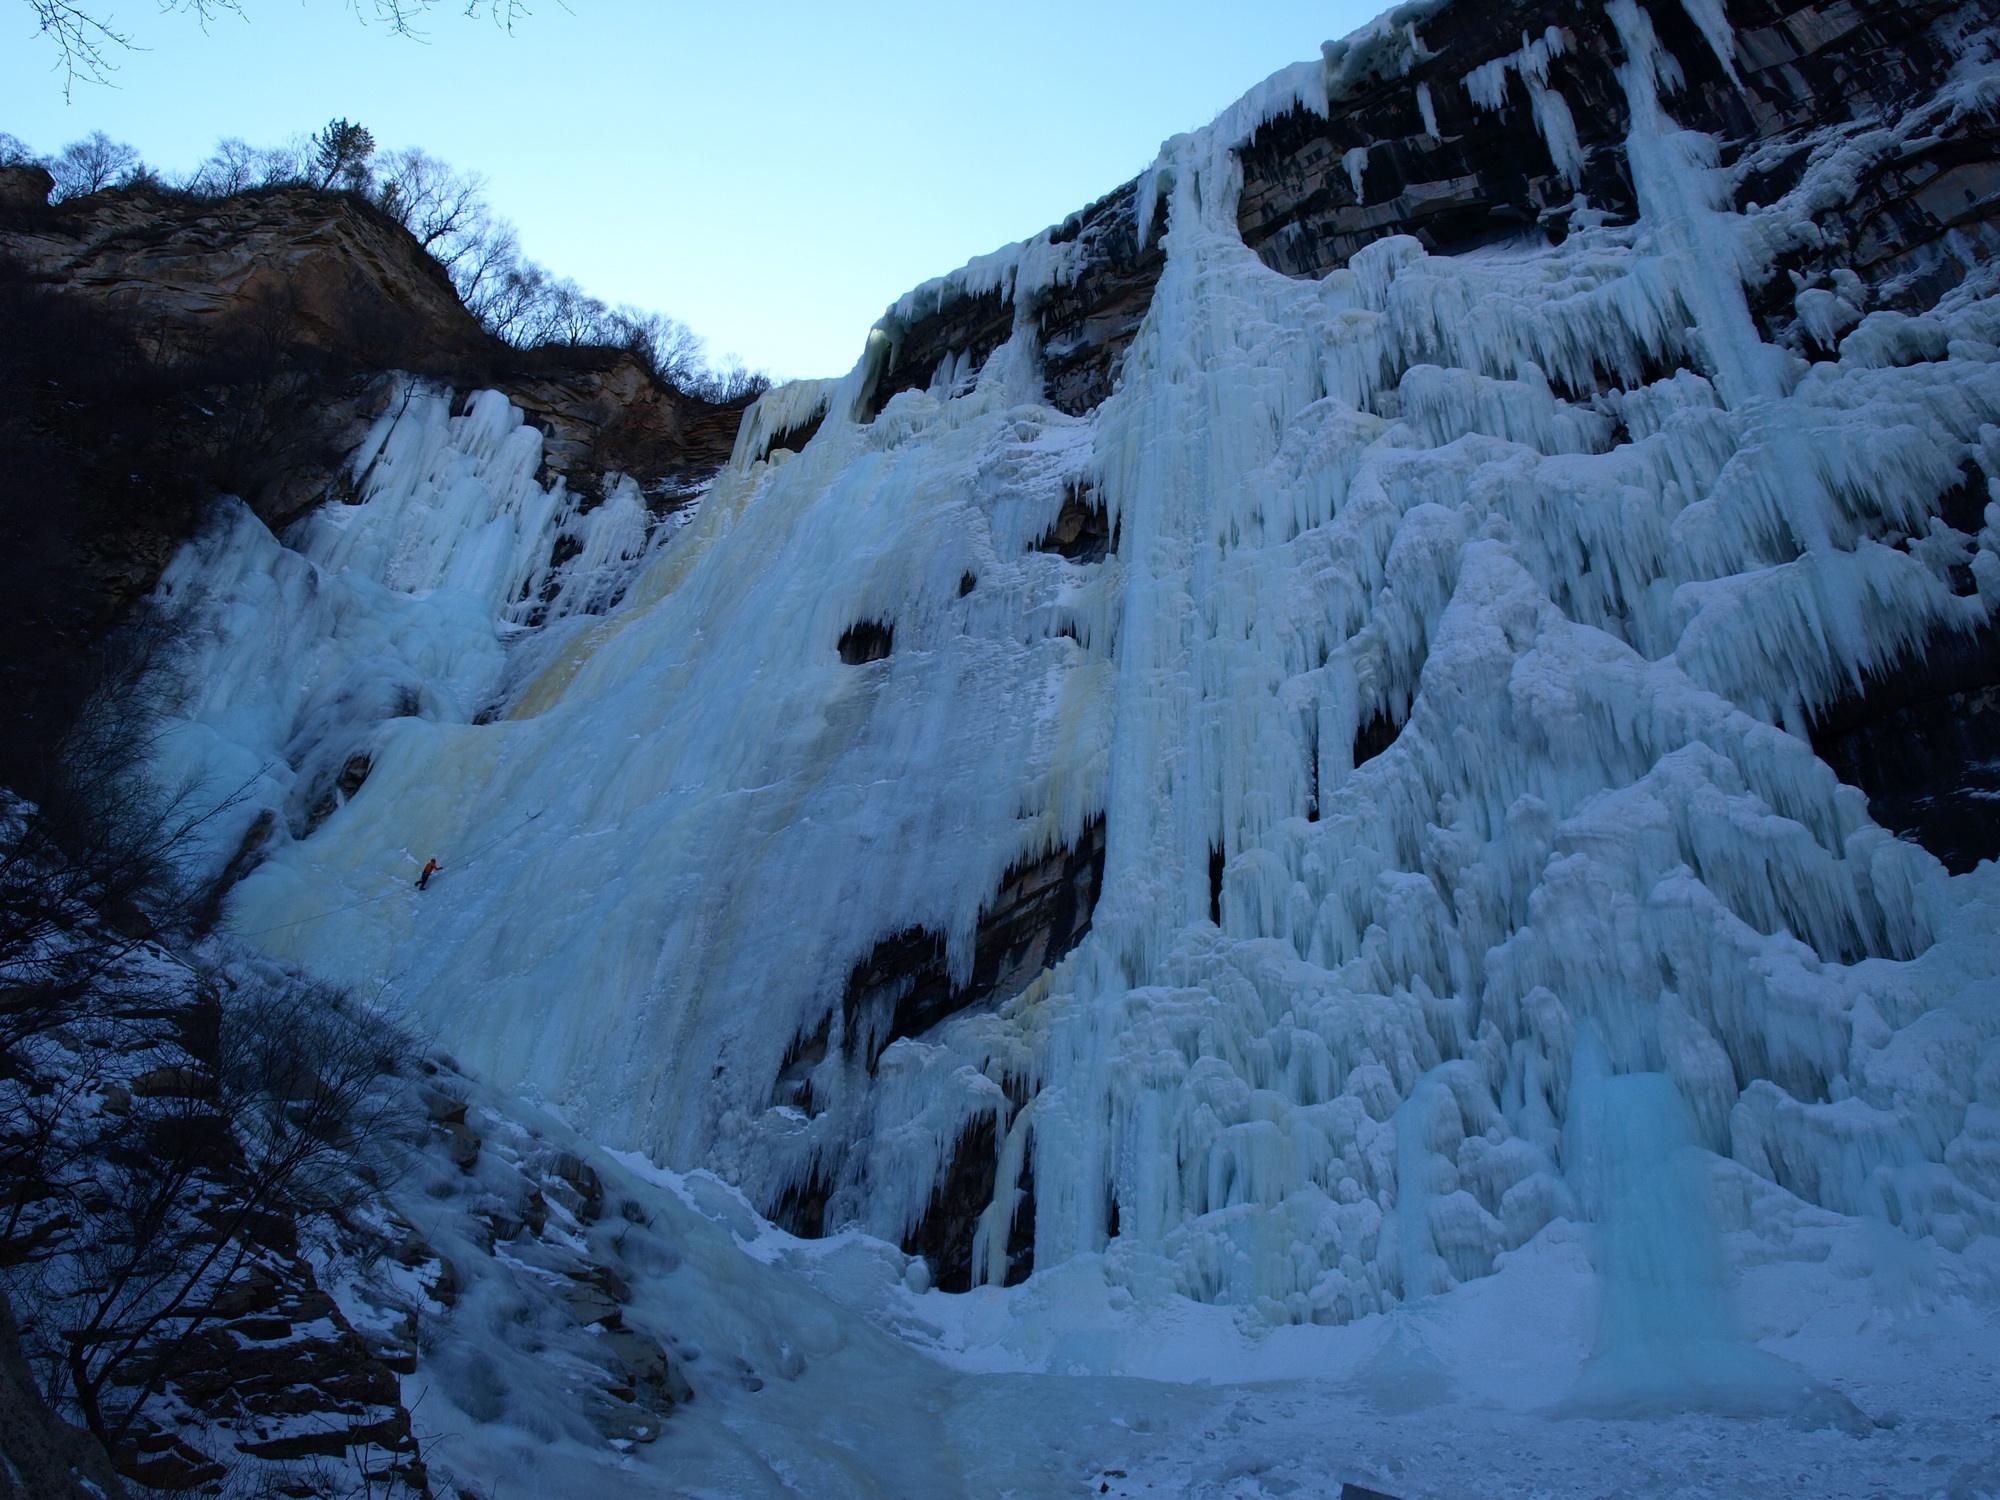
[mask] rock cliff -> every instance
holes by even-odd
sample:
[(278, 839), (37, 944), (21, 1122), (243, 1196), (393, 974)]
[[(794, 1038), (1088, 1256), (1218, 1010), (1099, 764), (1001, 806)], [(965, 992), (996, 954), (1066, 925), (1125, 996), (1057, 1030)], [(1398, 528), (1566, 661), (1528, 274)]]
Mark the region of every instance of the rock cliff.
[[(487, 546), (489, 513), (458, 505), (414, 569), (368, 573), (440, 485), (411, 455), (454, 450), (499, 488), (518, 419), (503, 400), (380, 426), (368, 495), (277, 542), (251, 521), (187, 551), (180, 598), (212, 651), (201, 685), (232, 710), (310, 661), (327, 702), (274, 706), (247, 747), (298, 772), (294, 824), (231, 898), (242, 936), (323, 973), (383, 982), (497, 1084), (537, 1089), (598, 1138), (720, 1172), (764, 1211), (843, 1257), (872, 1235), (926, 1261), (896, 1276), (917, 1297), (1071, 1266), (1277, 1322), (1340, 1324), (1497, 1274), (1559, 1220), (1609, 1216), (1591, 1135), (1615, 1115), (1638, 1141), (1699, 1140), (1728, 1184), (1727, 1226), (1762, 1264), (1794, 1258), (1793, 1217), (1962, 1246), (1995, 1223), (1987, 911), (1895, 831), (1957, 870), (2000, 850), (2000, 638), (1981, 621), (1995, 582), (1990, 498), (1997, 314), (1952, 304), (1990, 295), (2000, 196), (1989, 63), (2000, 1), (1412, 0), (1250, 107), (1036, 240), (917, 290), (883, 317), (853, 379), (773, 392), (666, 566), (551, 623), (536, 590), (579, 558), (635, 559), (511, 485), (534, 546)], [(544, 461), (579, 485), (617, 466), (667, 506), (728, 446), (734, 412), (690, 409), (613, 351), (501, 357), (471, 338), (391, 233), (345, 200), (208, 209), (128, 198), (50, 211), (13, 192), (21, 307), (116, 346), (126, 406), (86, 401), (107, 496), (187, 387), (322, 399), (328, 451), (378, 405), (382, 364), (498, 389), (545, 430)], [(670, 1279), (682, 1248), (636, 1157), (593, 1157), (436, 1057), (394, 1086), (410, 1186), (356, 1195), (337, 1344), (391, 1370), (438, 1369), (468, 1424), (518, 1421), (541, 1363), (564, 1369), (573, 1436), (624, 1451), (684, 1400), (801, 1378), (794, 1349), (739, 1371), (678, 1342), (637, 1283)], [(420, 710), (450, 632), (418, 609), (472, 551), (495, 558), (478, 642), (508, 641), (466, 702)], [(338, 465), (241, 443), (187, 476), (190, 490), (255, 452), (269, 483), (239, 485), (276, 522), (327, 495)], [(1743, 298), (1701, 308), (1703, 249), (1758, 265)], [(446, 840), (449, 877), (417, 899), (397, 863)], [(753, 1247), (776, 1240), (735, 1202), (711, 1216)], [(266, 315), (293, 361), (274, 373), (254, 361)], [(247, 1309), (244, 1340), (294, 1317), (284, 1300)], [(209, 252), (239, 291), (216, 298), (190, 268)], [(158, 570), (142, 548), (117, 564), (130, 591)], [(230, 358), (261, 375), (175, 384)]]
[[(1268, 266), (1297, 278), (1322, 277), (1383, 236), (1410, 235), (1432, 255), (1491, 253), (1509, 243), (1560, 243), (1579, 211), (1595, 222), (1632, 222), (1638, 212), (1627, 148), (1631, 112), (1617, 73), (1626, 56), (1607, 7), (1592, 0), (1421, 0), (1390, 13), (1409, 26), (1406, 49), (1333, 57), (1343, 92), (1326, 114), (1300, 107), (1260, 125), (1241, 149), (1240, 234)], [(1740, 211), (1776, 202), (1797, 185), (1812, 155), (1810, 136), (1830, 126), (1893, 116), (1932, 94), (1963, 59), (1954, 41), (2000, 14), (1992, 0), (1733, 0), (1726, 8), (1689, 2), (1649, 8), (1660, 46), (1682, 80), (1673, 108), (1680, 125), (1718, 140)], [(1844, 193), (1822, 197), (1771, 256), (1770, 274), (1749, 300), (1762, 337), (1821, 361), (1866, 312), (1925, 313), (2000, 245), (2000, 123), (1989, 109), (1945, 113), (1919, 140), (1887, 150), (1857, 141)], [(2000, 742), (2000, 638), (1920, 642), (1894, 671), (1870, 677), (1814, 721), (1815, 747), (1871, 796), (1876, 817), (1928, 846), (1955, 871), (2000, 852), (1992, 747)], [(1037, 326), (1047, 399), (1065, 413), (1088, 411), (1109, 395), (1163, 265), (1160, 209), (1141, 233), (1142, 183), (1135, 179), (1070, 218), (1048, 238), (1081, 251), (1078, 267), (1019, 311)], [(975, 368), (1012, 333), (1018, 309), (1003, 291), (964, 292), (949, 282), (919, 317), (891, 313), (868, 406), (877, 412), (896, 391), (925, 386), (953, 359)], [(1938, 519), (1966, 535), (1978, 532), (1985, 485), (1975, 471)], [(1604, 372), (1574, 399), (1610, 394), (1667, 372)]]
[(31, 784), (33, 747), (48, 740), (72, 710), (92, 644), (147, 591), (216, 493), (239, 494), (268, 525), (281, 529), (345, 484), (341, 466), (396, 388), (390, 372), (407, 372), (459, 389), (494, 387), (510, 394), (545, 435), (543, 482), (600, 494), (608, 472), (630, 475), (657, 510), (680, 506), (728, 456), (744, 402), (717, 405), (674, 389), (621, 348), (566, 347), (520, 351), (489, 335), (463, 306), (445, 273), (406, 231), (361, 197), (290, 186), (201, 199), (138, 184), (49, 205), (46, 171), (0, 168), (0, 314), (11, 334), (0, 354), (0, 446), (14, 480), (5, 501), (9, 526), (23, 541), (0, 567), (15, 606), (4, 678), (10, 710), (0, 776)]

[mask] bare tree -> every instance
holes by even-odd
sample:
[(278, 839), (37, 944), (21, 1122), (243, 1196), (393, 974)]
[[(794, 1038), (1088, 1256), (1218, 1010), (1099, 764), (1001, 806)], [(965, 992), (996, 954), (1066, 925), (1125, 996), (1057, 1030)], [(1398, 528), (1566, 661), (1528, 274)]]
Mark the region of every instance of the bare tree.
[[(419, 23), (440, 0), (368, 0), (366, 11), (399, 35), (420, 36)], [(468, 18), (487, 18), (504, 30), (511, 31), (519, 21), (527, 18), (532, 12), (525, 0), (450, 0)], [(358, 13), (363, 11), (363, 0), (349, 0)]]
[(116, 184), (140, 165), (140, 154), (134, 146), (110, 139), (103, 131), (95, 131), (89, 136), (65, 146), (48, 165), (56, 184), (50, 200), (58, 202), (100, 191)]
[(300, 133), (277, 145), (257, 147), (233, 136), (219, 140), (213, 151), (180, 182), (181, 189), (202, 196), (223, 197), (255, 188), (294, 185), (318, 185), (319, 176), (317, 136)]
[(514, 227), (506, 221), (488, 219), (467, 235), (448, 269), (462, 301), (477, 315), (484, 302), (496, 294), (498, 284), (507, 271), (520, 263), (518, 239)]
[(522, 344), (521, 332), (547, 274), (521, 257), (514, 227), (502, 222), (480, 240), (453, 270), (453, 280), (466, 307), (496, 336), (513, 343)]
[(614, 340), (637, 356), (655, 376), (683, 390), (700, 378), (705, 366), (705, 341), (687, 325), (667, 315), (623, 305), (609, 314)]
[(57, 66), (63, 77), (63, 95), (68, 100), (78, 79), (104, 83), (115, 66), (112, 57), (132, 45), (130, 35), (115, 29), (107, 15), (101, 15), (80, 0), (27, 0), (39, 34), (57, 49)]
[(471, 254), (491, 220), (484, 199), (486, 179), (478, 173), (460, 173), (442, 161), (413, 146), (387, 155), (378, 165), (378, 201), (381, 207), (401, 224), (449, 271), (460, 258)]
[(771, 387), (771, 379), (761, 372), (750, 369), (739, 357), (732, 355), (722, 366), (705, 368), (691, 384), (683, 388), (714, 402), (725, 403), (760, 394)]
[(36, 163), (40, 160), (33, 151), (20, 139), (4, 131), (0, 131), (0, 167)]
[(544, 342), (580, 345), (609, 341), (608, 310), (602, 302), (590, 296), (571, 278), (566, 277), (551, 283), (544, 313)]
[[(102, 1090), (118, 1057), (143, 1051), (163, 1007), (177, 1003), (141, 954), (149, 935), (181, 931), (194, 893), (177, 873), (178, 856), (220, 808), (189, 789), (163, 790), (146, 773), (177, 648), (171, 632), (145, 617), (107, 644), (95, 693), (50, 755), (49, 771), (33, 779), (38, 805), (8, 799), (0, 809), (0, 1080), (0, 1232), (0, 1264), (31, 1258), (19, 1234), (24, 1214), (37, 1209), (44, 1233), (50, 1223), (76, 1222), (79, 1205), (63, 1201), (89, 1188), (71, 1172), (95, 1151), (90, 1100)], [(37, 1065), (53, 1054), (61, 1064), (53, 1069)]]
[(315, 151), (313, 136), (300, 132), (284, 143), (263, 149), (259, 162), (259, 185), (267, 187), (291, 185), (309, 185), (313, 179), (313, 166)]
[[(85, 1295), (65, 1300), (62, 1339), (67, 1390), (93, 1434), (113, 1449), (178, 1365), (175, 1355), (216, 1315), (218, 1300), (257, 1249), (248, 1225), (273, 1210), (307, 1211), (325, 1206), (324, 1194), (381, 1131), (385, 1111), (376, 1087), (408, 1044), (337, 990), (300, 981), (268, 981), (214, 999), (191, 1041), (185, 1078), (152, 1102), (142, 1122), (145, 1151), (111, 1154), (96, 1183), (96, 1232), (80, 1247)], [(115, 1388), (121, 1394), (116, 1410), (107, 1398)]]
[(132, 706), (133, 696), (100, 694), (64, 745), (65, 783), (45, 788), (44, 805), (11, 804), (0, 831), (0, 1079), (30, 1079), (51, 1037), (88, 1038), (93, 1044), (66, 1053), (62, 1068), (35, 1087), (0, 1090), (0, 1246), (12, 1245), (24, 1211), (63, 1180), (63, 1163), (87, 1151), (74, 1130), (78, 1103), (100, 1090), (110, 1056), (143, 1050), (144, 1017), (157, 1018), (168, 999), (142, 953), (148, 938), (186, 932), (195, 914), (195, 888), (178, 873), (178, 858), (217, 812), (239, 799), (233, 795), (216, 804), (187, 792), (163, 794), (131, 760), (151, 740), (148, 728), (129, 730), (114, 717), (116, 703)]
[(226, 196), (243, 191), (257, 183), (261, 177), (264, 152), (238, 137), (227, 137), (219, 141), (211, 154), (190, 173), (182, 185), (186, 191), (206, 196)]
[(52, 934), (75, 925), (76, 911), (88, 905), (137, 931), (177, 932), (188, 922), (196, 897), (178, 873), (181, 859), (208, 826), (241, 799), (237, 791), (213, 795), (200, 786), (162, 786), (150, 769), (177, 679), (183, 644), (170, 625), (143, 607), (124, 628), (101, 645), (95, 683), (72, 725), (53, 746), (30, 789), (39, 801), (0, 842), (0, 967), (30, 964)]
[(198, 1335), (223, 1312), (217, 1302), (262, 1248), (258, 1226), (269, 1216), (318, 1211), (376, 1133), (382, 1107), (375, 1084), (407, 1045), (343, 994), (269, 970), (241, 979), (200, 977), (153, 944), (186, 932), (196, 891), (178, 872), (190, 840), (235, 799), (161, 788), (148, 776), (180, 667), (178, 637), (145, 614), (107, 650), (98, 689), (33, 786), (37, 804), (0, 795), (0, 1285), (26, 1295), (53, 1405), (76, 1413), (107, 1448), (117, 1449), (161, 1389), (186, 1369)]

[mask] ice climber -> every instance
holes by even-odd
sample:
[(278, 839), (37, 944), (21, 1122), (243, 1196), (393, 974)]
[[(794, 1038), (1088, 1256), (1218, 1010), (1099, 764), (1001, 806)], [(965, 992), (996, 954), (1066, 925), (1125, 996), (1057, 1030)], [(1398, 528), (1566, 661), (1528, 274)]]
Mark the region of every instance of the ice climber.
[(430, 858), (424, 867), (415, 886), (420, 890), (427, 889), (428, 883), (433, 874), (438, 871), (441, 867), (435, 858)]

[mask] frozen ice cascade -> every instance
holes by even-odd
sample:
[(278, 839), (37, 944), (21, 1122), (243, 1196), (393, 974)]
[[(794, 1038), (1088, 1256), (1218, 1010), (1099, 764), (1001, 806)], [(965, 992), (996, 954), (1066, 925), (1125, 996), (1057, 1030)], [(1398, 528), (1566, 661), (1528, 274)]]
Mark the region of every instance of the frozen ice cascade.
[[(541, 1099), (588, 1136), (676, 1169), (709, 1167), (765, 1209), (816, 1183), (827, 1221), (901, 1242), (921, 1223), (961, 1141), (990, 1139), (997, 1184), (972, 1246), (975, 1279), (1001, 1280), (1017, 1207), (1030, 1214), (1037, 1271), (1091, 1255), (1130, 1294), (1226, 1303), (1268, 1323), (1343, 1322), (1479, 1278), (1558, 1218), (1605, 1223), (1605, 1268), (1654, 1265), (1691, 1307), (1715, 1276), (1643, 1243), (1669, 1218), (1605, 1177), (1699, 1157), (1717, 1231), (1737, 1232), (1787, 1205), (1881, 1222), (1992, 1285), (2000, 1232), (2000, 884), (1991, 864), (1960, 878), (1881, 828), (1804, 739), (1811, 714), (1938, 634), (1983, 626), (2000, 596), (2000, 504), (1971, 537), (1929, 519), (1968, 465), (2000, 478), (2000, 282), (1981, 268), (1924, 318), (1809, 290), (1799, 316), (1839, 356), (1814, 363), (1761, 339), (1744, 297), (1860, 151), (1892, 152), (1927, 116), (1827, 140), (1785, 200), (1737, 212), (1711, 141), (1674, 124), (1679, 73), (1637, 0), (1614, 0), (1638, 220), (1580, 214), (1564, 242), (1443, 257), (1391, 236), (1317, 281), (1273, 272), (1238, 236), (1239, 146), (1263, 118), (1337, 98), (1343, 70), (1420, 48), (1421, 6), (1274, 79), (1207, 130), (1168, 141), (1140, 193), (1167, 208), (1164, 270), (1112, 396), (1081, 417), (1044, 404), (1034, 308), (1076, 273), (1075, 249), (1046, 234), (912, 293), (847, 377), (766, 394), (688, 525), (658, 526), (629, 484), (593, 508), (536, 482), (540, 438), (503, 399), (410, 388), (354, 458), (358, 504), (327, 504), (281, 544), (237, 508), (174, 564), (162, 597), (198, 630), (184, 721), (165, 751), (172, 768), (250, 790), (216, 835), (219, 866), (264, 812), (266, 857), (232, 893), (229, 920), (270, 952), (377, 995), (494, 1083)], [(915, 927), (942, 934), (962, 978), (985, 902), (1024, 860), (1075, 845), (1102, 818), (1106, 869), (1087, 937), (1018, 993), (873, 1051), (853, 1045), (843, 988), (880, 940)], [(900, 326), (961, 296), (998, 292), (1014, 304), (1015, 334), (975, 370), (954, 362), (868, 416), (869, 383)], [(1462, 85), (1488, 104), (1525, 87), (1558, 168), (1574, 182), (1583, 151), (1546, 64), (1565, 44), (1554, 29)], [(1036, 546), (1073, 495), (1090, 495), (1117, 529), (1110, 556), (1083, 564)], [(853, 665), (836, 644), (862, 621), (893, 631), (887, 656)], [(1930, 111), (1990, 101), (1992, 79), (1967, 72)], [(1685, 3), (1720, 57), (1732, 46), (1722, 5)], [(773, 1094), (786, 1067), (805, 1072), (809, 1108)], [(432, 854), (448, 876), (420, 898), (410, 881)], [(825, 415), (800, 452), (766, 448)]]

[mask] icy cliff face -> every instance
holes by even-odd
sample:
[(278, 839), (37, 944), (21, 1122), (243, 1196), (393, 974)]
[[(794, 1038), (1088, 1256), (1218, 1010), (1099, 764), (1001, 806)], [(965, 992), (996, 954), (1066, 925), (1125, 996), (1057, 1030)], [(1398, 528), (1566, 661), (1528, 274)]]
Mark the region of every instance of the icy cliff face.
[(203, 782), (233, 799), (203, 832), (211, 860), (253, 857), (311, 831), (365, 779), (379, 726), (410, 717), (464, 724), (488, 711), (515, 672), (620, 599), (638, 560), (687, 516), (656, 522), (632, 481), (614, 475), (601, 502), (537, 482), (544, 442), (504, 395), (485, 391), (453, 417), (450, 396), (411, 383), (389, 406), (351, 459), (357, 501), (328, 504), (299, 522), (282, 546), (243, 505), (227, 501), (163, 575), (155, 598), (169, 613), (198, 622), (200, 655), (187, 672), (183, 723), (161, 746), (162, 773), (170, 780)]
[[(1691, 75), (1733, 89), (1753, 63), (1721, 5), (1609, 0), (1578, 38), (1551, 13), (1500, 56), (1434, 60), (1446, 6), (1413, 4), (1256, 92), (1207, 131), (1170, 141), (1105, 229), (1070, 224), (919, 290), (889, 312), (851, 375), (766, 395), (690, 526), (666, 539), (618, 496), (586, 515), (533, 486), (535, 437), (487, 396), (462, 417), (419, 395), (360, 454), (362, 505), (319, 513), (282, 548), (242, 518), (182, 559), (168, 593), (206, 635), (176, 763), (246, 780), (285, 818), (229, 904), (233, 924), (278, 955), (379, 992), (493, 1081), (533, 1091), (598, 1140), (722, 1172), (768, 1211), (917, 1244), (942, 1204), (976, 1281), (1102, 1252), (1114, 1282), (1250, 1307), (1274, 1321), (1339, 1321), (1476, 1278), (1559, 1216), (1603, 1223), (1606, 1267), (1658, 1264), (1630, 1180), (1705, 1152), (1744, 1224), (1791, 1195), (1991, 1263), (2000, 1217), (2000, 898), (1990, 866), (1960, 878), (1879, 826), (1808, 742), (1814, 716), (1943, 641), (1984, 631), (2000, 587), (2000, 509), (1940, 515), (1966, 481), (2000, 477), (2000, 295), (1974, 229), (1882, 273), (1801, 271), (1782, 335), (1770, 316), (1770, 276), (1891, 161), (1990, 118), (2000, 83), (1975, 6), (1925, 21), (1927, 44), (1957, 60), (1904, 107), (1785, 138), (1788, 184), (1760, 207), (1739, 191), (1762, 158), (1680, 128)], [(1560, 221), (1449, 248), (1382, 229), (1307, 279), (1245, 243), (1243, 155), (1267, 123), (1327, 116), (1359, 87), (1406, 89), (1413, 119), (1524, 110), (1565, 198)], [(1127, 346), (1051, 405), (1046, 315), (1086, 285), (1138, 288), (1155, 278)], [(1089, 918), (982, 988), (982, 910), (1076, 875), (1103, 839)], [(1560, 63), (1586, 44), (1617, 90), (1617, 140), (1564, 100)], [(904, 934), (938, 939), (941, 995), (881, 957)], [(1665, 1272), (1699, 1328), (1706, 1272), (1684, 1255)], [(915, 360), (917, 334), (944, 319), (968, 342)], [(1368, 152), (1329, 159), (1355, 199), (1371, 182)], [(1628, 212), (1591, 202), (1593, 173), (1615, 177)], [(432, 855), (446, 874), (422, 895), (410, 883)]]

